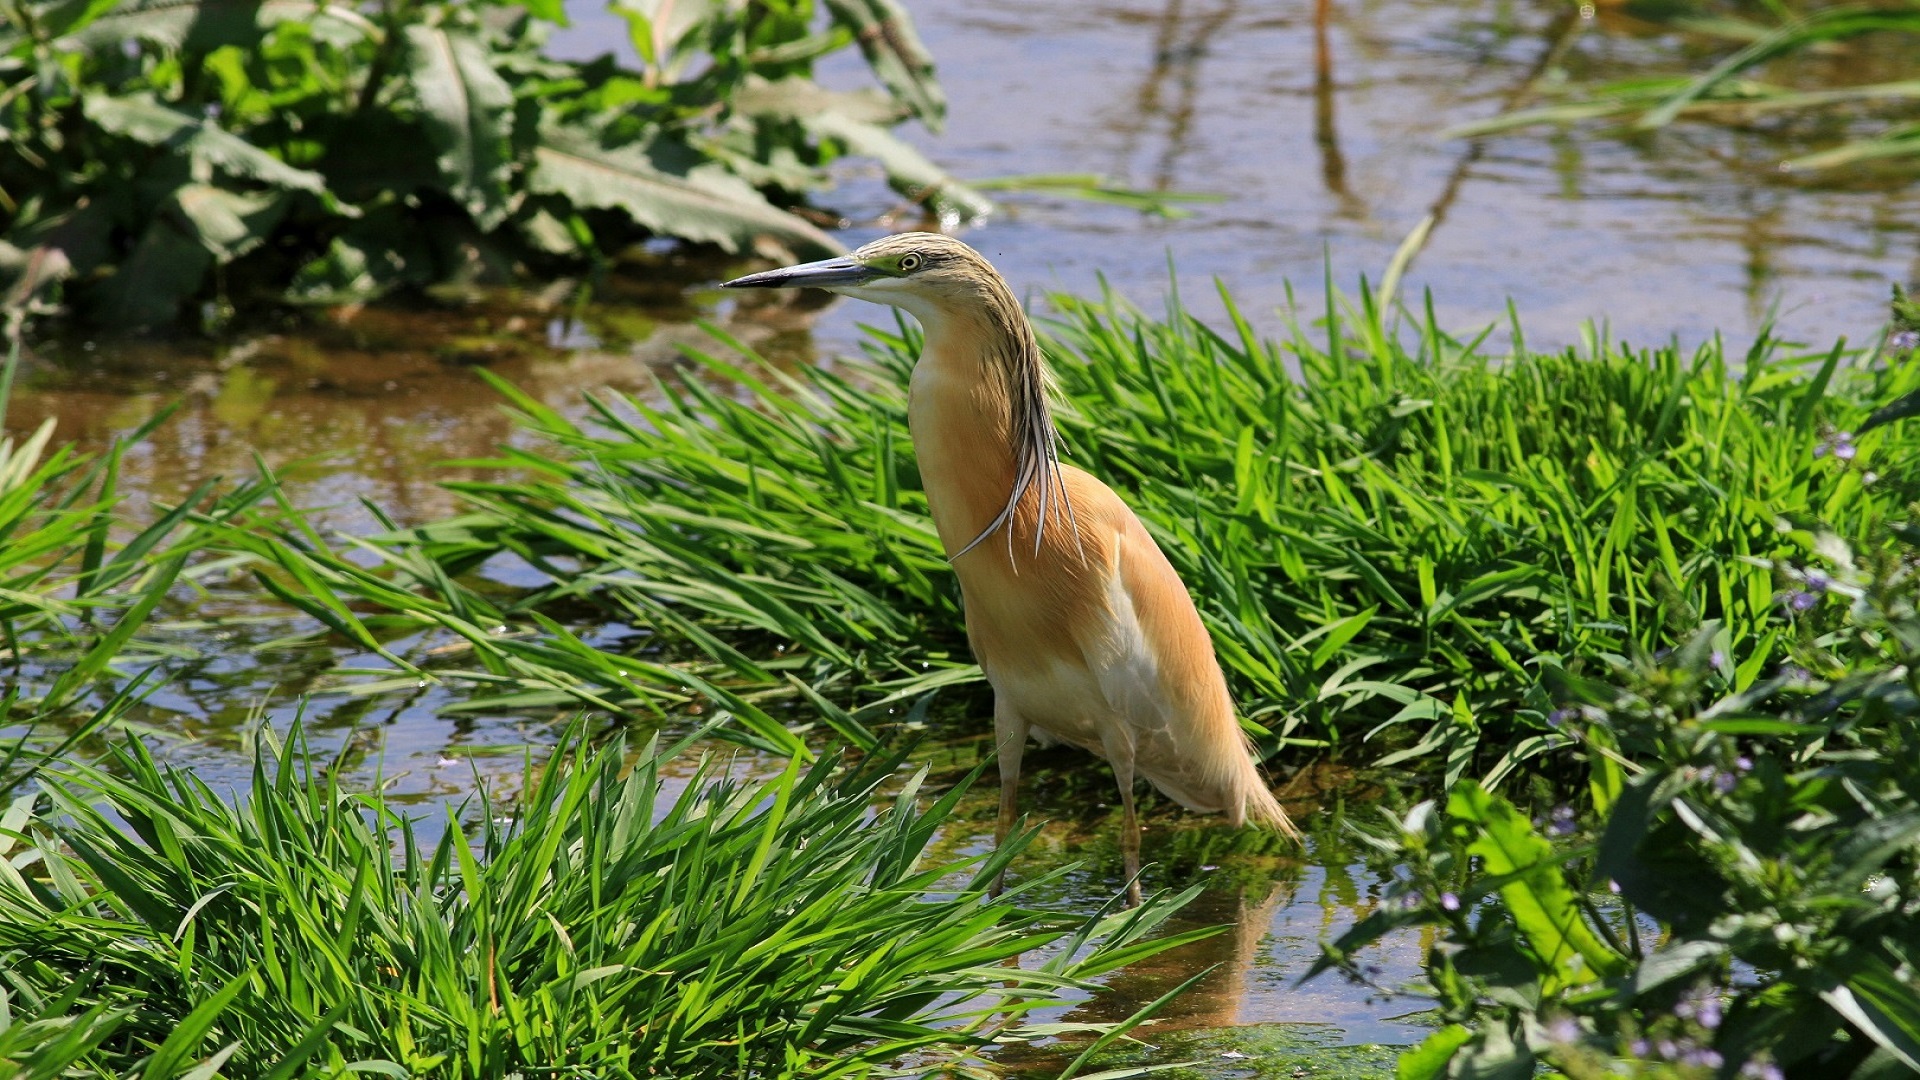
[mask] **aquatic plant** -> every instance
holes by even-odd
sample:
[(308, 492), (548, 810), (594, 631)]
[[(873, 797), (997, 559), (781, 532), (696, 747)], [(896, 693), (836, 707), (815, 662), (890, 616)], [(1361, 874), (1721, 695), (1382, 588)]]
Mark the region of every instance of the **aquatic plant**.
[(1848, 50), (1871, 60), (1870, 44), (1877, 40), (1890, 58), (1908, 56), (1920, 36), (1920, 8), (1904, 1), (1889, 4), (1821, 3), (1792, 6), (1774, 3), (1722, 4), (1684, 2), (1624, 5), (1624, 13), (1684, 35), (1713, 61), (1702, 71), (1680, 74), (1648, 72), (1598, 85), (1571, 84), (1556, 91), (1563, 101), (1509, 112), (1448, 130), (1455, 137), (1481, 136), (1538, 125), (1609, 121), (1622, 131), (1645, 132), (1687, 121), (1776, 128), (1794, 118), (1826, 121), (1822, 134), (1840, 127), (1845, 135), (1820, 149), (1761, 164), (1785, 172), (1818, 172), (1877, 164), (1908, 171), (1920, 164), (1920, 85), (1897, 63), (1886, 65), (1896, 78), (1857, 82), (1861, 65), (1847, 64), (1851, 85), (1807, 87), (1790, 72), (1777, 76), (1778, 66), (1794, 59)]
[[(1496, 782), (1554, 738), (1543, 675), (1674, 644), (1703, 618), (1718, 620), (1743, 689), (1784, 656), (1769, 561), (1791, 550), (1780, 522), (1820, 520), (1864, 536), (1917, 493), (1912, 446), (1862, 433), (1846, 461), (1814, 450), (1920, 379), (1911, 357), (1856, 369), (1843, 348), (1805, 354), (1764, 335), (1739, 357), (1714, 340), (1695, 351), (1629, 349), (1598, 338), (1565, 353), (1500, 355), (1415, 317), (1394, 333), (1371, 307), (1329, 311), (1327, 338), (1261, 342), (1241, 320), (1224, 336), (1179, 310), (1152, 320), (1116, 302), (1053, 298), (1061, 313), (1044, 338), (1063, 392), (1057, 415), (1072, 458), (1124, 491), (1196, 594), (1247, 719), (1266, 746), (1321, 746), (1363, 759), (1429, 763)], [(783, 724), (820, 720), (861, 744), (886, 716), (934, 689), (972, 682), (955, 595), (918, 487), (904, 415), (913, 333), (875, 332), (869, 365), (785, 374), (729, 341), (735, 360), (701, 353), (655, 397), (600, 398), (584, 426), (503, 385), (527, 429), (547, 442), (470, 465), (498, 468), (498, 479), (452, 483), (471, 513), (353, 543), (354, 560), (316, 534), (234, 536), (282, 596), (364, 648), (410, 634), (403, 670), (479, 687), (493, 707), (575, 700), (632, 712), (703, 695), (736, 717), (735, 734), (784, 746)], [(475, 573), (503, 555), (543, 577), (534, 588), (480, 588)], [(577, 628), (586, 610), (641, 635), (587, 646)], [(417, 658), (452, 632), (481, 660)], [(802, 699), (783, 721), (767, 712), (778, 696)]]
[(247, 791), (218, 793), (187, 772), (158, 764), (137, 740), (115, 746), (102, 764), (53, 770), (0, 814), (0, 934), (0, 1064), (48, 1078), (77, 1070), (103, 1077), (376, 1075), (498, 1078), (524, 1069), (599, 1076), (879, 1076), (957, 1068), (991, 1045), (1089, 1029), (1026, 1019), (1109, 971), (1214, 932), (1150, 935), (1194, 893), (1155, 896), (1139, 909), (1060, 917), (1020, 906), (1040, 878), (992, 899), (984, 889), (1027, 837), (994, 854), (928, 861), (925, 850), (967, 785), (931, 797), (888, 756), (848, 769), (834, 755), (751, 781), (710, 760), (670, 777), (663, 770), (680, 748), (631, 750), (618, 738), (589, 750), (576, 723), (543, 765), (528, 764), (523, 797), (506, 807), (483, 791), (435, 825), (372, 790), (349, 790), (296, 730), (262, 746)]
[(1779, 568), (1788, 596), (1814, 600), (1782, 605), (1779, 628), (1794, 644), (1791, 660), (1739, 691), (1730, 684), (1738, 653), (1722, 653), (1718, 628), (1708, 626), (1664, 658), (1627, 662), (1561, 686), (1560, 754), (1584, 763), (1591, 816), (1562, 807), (1530, 820), (1512, 801), (1469, 781), (1389, 819), (1371, 834), (1381, 863), (1398, 866), (1404, 888), (1330, 946), (1314, 972), (1338, 966), (1367, 979), (1349, 960), (1355, 949), (1406, 926), (1431, 928), (1427, 987), (1445, 1025), (1400, 1060), (1402, 1077), (1529, 1074), (1542, 1063), (1567, 1076), (1869, 1077), (1920, 1072), (1920, 996), (1914, 990), (1920, 947), (1920, 652), (1920, 531), (1902, 522), (1898, 549), (1861, 553), (1831, 534), (1795, 533), (1796, 558)]
[[(15, 304), (50, 286), (78, 313), (120, 326), (170, 322), (189, 300), (202, 301), (201, 321), (219, 323), (230, 305), (259, 299), (328, 304), (367, 299), (406, 285), (510, 276), (527, 267), (586, 267), (647, 236), (679, 237), (741, 252), (762, 241), (797, 253), (838, 251), (838, 243), (789, 208), (824, 182), (823, 165), (848, 152), (878, 159), (894, 185), (947, 217), (975, 217), (990, 205), (889, 132), (908, 116), (937, 128), (945, 107), (929, 58), (896, 0), (824, 0), (824, 26), (814, 0), (617, 5), (645, 67), (627, 71), (609, 56), (576, 64), (542, 55), (547, 30), (566, 19), (560, 0), (471, 4), (434, 0), (396, 0), (368, 9), (342, 4), (7, 0), (0, 31), (0, 200), (9, 222), (0, 236), (0, 286)], [(809, 78), (817, 59), (857, 43), (884, 92), (828, 92)]]
[[(172, 412), (164, 409), (96, 456), (53, 442), (55, 420), (49, 417), (22, 440), (0, 435), (0, 724), (26, 723), (30, 728), (90, 704), (94, 720), (66, 730), (57, 752), (103, 717), (118, 716), (167, 655), (179, 656), (144, 633), (151, 615), (177, 586), (187, 585), (211, 567), (192, 558), (208, 542), (201, 526), (245, 514), (264, 493), (262, 487), (207, 482), (145, 524), (131, 522), (123, 511), (119, 476), (122, 457)], [(34, 741), (22, 737), (0, 752), (0, 792), (21, 779), (10, 767), (32, 760)], [(0, 370), (0, 417), (5, 417), (20, 359), (18, 335), (10, 335), (8, 355)], [(148, 673), (135, 676), (128, 669), (141, 662)], [(102, 710), (101, 692), (115, 703)]]

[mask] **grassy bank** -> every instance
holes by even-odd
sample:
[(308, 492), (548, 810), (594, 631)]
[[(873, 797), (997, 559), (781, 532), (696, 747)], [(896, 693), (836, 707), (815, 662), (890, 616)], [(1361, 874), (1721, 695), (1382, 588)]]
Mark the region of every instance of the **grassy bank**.
[[(1387, 334), (1371, 309), (1332, 313), (1331, 334), (1265, 343), (1239, 324), (1226, 336), (1182, 314), (1151, 320), (1115, 302), (1061, 298), (1046, 344), (1062, 387), (1060, 421), (1073, 459), (1123, 490), (1195, 592), (1248, 722), (1270, 754), (1333, 754), (1358, 762), (1425, 762), (1495, 781), (1551, 743), (1549, 676), (1673, 645), (1706, 619), (1718, 624), (1731, 686), (1744, 689), (1785, 658), (1774, 562), (1794, 550), (1782, 527), (1820, 521), (1846, 537), (1870, 537), (1916, 493), (1913, 448), (1882, 433), (1841, 435), (1920, 378), (1910, 362), (1867, 366), (1841, 347), (1810, 352), (1764, 338), (1738, 355), (1714, 341), (1690, 353), (1593, 341), (1574, 351), (1504, 355), (1415, 319)], [(498, 707), (576, 701), (644, 716), (698, 697), (727, 711), (736, 738), (789, 750), (795, 721), (825, 723), (864, 746), (887, 714), (937, 688), (978, 684), (964, 647), (955, 588), (930, 528), (905, 425), (905, 383), (915, 345), (905, 333), (876, 335), (867, 364), (788, 375), (721, 346), (652, 399), (595, 400), (592, 424), (576, 423), (504, 387), (548, 448), (504, 453), (498, 480), (455, 484), (472, 513), (342, 548), (312, 534), (232, 536), (290, 601), (368, 649), (404, 642), (403, 670), (470, 685)], [(489, 588), (472, 572), (506, 556), (544, 580), (535, 588)], [(583, 624), (635, 630), (641, 655), (589, 646), (575, 631)], [(451, 636), (467, 651), (449, 661), (414, 658)], [(979, 687), (959, 691), (970, 710), (986, 710)]]

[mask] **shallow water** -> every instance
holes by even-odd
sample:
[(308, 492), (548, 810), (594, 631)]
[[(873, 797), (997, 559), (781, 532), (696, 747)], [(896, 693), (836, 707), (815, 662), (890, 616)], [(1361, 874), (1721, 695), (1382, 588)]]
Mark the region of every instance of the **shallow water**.
[[(912, 6), (952, 101), (946, 132), (905, 134), (960, 176), (1097, 171), (1127, 186), (1225, 195), (1172, 222), (1109, 206), (1014, 194), (993, 220), (965, 232), (1043, 312), (1045, 290), (1093, 291), (1102, 279), (1149, 310), (1158, 309), (1173, 263), (1191, 309), (1219, 316), (1212, 279), (1222, 280), (1257, 327), (1278, 332), (1290, 294), (1307, 320), (1323, 306), (1323, 272), (1350, 294), (1363, 274), (1376, 281), (1403, 237), (1430, 212), (1437, 223), (1402, 292), (1429, 290), (1442, 325), (1463, 333), (1503, 319), (1511, 297), (1533, 347), (1570, 343), (1585, 319), (1605, 318), (1614, 337), (1640, 343), (1750, 337), (1776, 309), (1782, 334), (1801, 341), (1867, 340), (1881, 324), (1887, 281), (1920, 278), (1920, 189), (1873, 173), (1818, 179), (1780, 173), (1776, 163), (1835, 134), (1818, 123), (1681, 128), (1627, 139), (1534, 129), (1474, 142), (1438, 138), (1442, 128), (1533, 101), (1558, 77), (1615, 78), (1665, 68), (1696, 45), (1610, 11), (1585, 21), (1563, 2), (1448, 4), (1430, 0), (1354, 3), (1270, 5), (1227, 0), (982, 0)], [(781, 363), (826, 362), (856, 346), (860, 321), (891, 322), (879, 308), (802, 299), (741, 304), (710, 287), (747, 264), (663, 249), (631, 273), (597, 285), (450, 294), (408, 305), (329, 313), (237, 327), (221, 340), (96, 340), (70, 335), (36, 341), (6, 428), (20, 432), (54, 416), (60, 437), (97, 447), (177, 397), (186, 407), (126, 462), (135, 516), (215, 475), (246, 475), (256, 450), (335, 525), (366, 529), (363, 495), (404, 523), (457, 510), (438, 481), (475, 474), (435, 463), (485, 455), (515, 432), (473, 369), (482, 364), (563, 409), (600, 386), (640, 391), (686, 347), (711, 347), (694, 320), (708, 317)], [(1319, 941), (1369, 911), (1387, 884), (1357, 866), (1334, 815), (1318, 817), (1309, 854), (1233, 851), (1230, 835), (1164, 808), (1147, 816), (1151, 885), (1214, 880), (1186, 924), (1231, 923), (1233, 931), (1114, 980), (1115, 994), (1072, 1017), (1116, 1020), (1208, 964), (1220, 965), (1114, 1062), (1203, 1060), (1202, 1075), (1276, 1075), (1306, 1054), (1316, 1075), (1390, 1071), (1377, 1051), (1332, 1054), (1329, 1045), (1417, 1041), (1417, 1000), (1382, 999), (1330, 976), (1296, 989)], [(289, 628), (249, 621), (259, 610), (244, 580), (172, 616), (178, 643), (205, 655), (141, 713), (166, 755), (221, 788), (243, 782), (256, 723), (285, 727), (303, 706), (313, 738), (406, 799), (456, 798), (481, 778), (510, 792), (527, 748), (552, 737), (546, 717), (444, 713), (453, 696), (435, 686), (356, 698), (329, 651), (246, 652)], [(1096, 780), (1028, 785), (1031, 812), (1052, 822), (1030, 856), (1029, 872), (1076, 858), (1087, 862), (1051, 900), (1085, 908), (1121, 886), (1100, 767), (1078, 755), (1042, 756), (1041, 775)], [(852, 162), (822, 200), (849, 220), (849, 243), (918, 224), (868, 168)], [(1870, 41), (1841, 56), (1817, 56), (1769, 76), (1804, 86), (1893, 77), (1911, 61)], [(578, 22), (554, 43), (561, 54), (589, 55), (624, 37), (623, 24), (578, 4)], [(942, 844), (969, 851), (990, 842), (992, 799), (977, 792)], [(1424, 943), (1406, 937), (1369, 956), (1388, 983), (1415, 978)], [(1024, 1051), (1004, 1063), (1039, 1076), (1060, 1052)], [(979, 752), (974, 728), (957, 723), (957, 770)], [(858, 61), (838, 61), (828, 75), (837, 85), (859, 85)], [(1354, 789), (1343, 780), (1303, 800), (1311, 807)], [(766, 763), (743, 755), (732, 768), (751, 773)]]
[[(1022, 289), (1092, 290), (1102, 275), (1131, 299), (1157, 310), (1172, 260), (1196, 311), (1217, 311), (1210, 280), (1220, 278), (1257, 324), (1275, 328), (1290, 282), (1303, 312), (1320, 309), (1323, 265), (1348, 292), (1363, 273), (1377, 282), (1400, 241), (1431, 211), (1439, 220), (1402, 288), (1405, 296), (1429, 287), (1442, 324), (1458, 330), (1503, 321), (1511, 297), (1535, 346), (1573, 342), (1583, 321), (1606, 319), (1617, 338), (1640, 343), (1750, 337), (1776, 306), (1782, 333), (1802, 341), (1862, 340), (1884, 320), (1888, 281), (1920, 279), (1920, 187), (1864, 172), (1815, 179), (1780, 172), (1778, 161), (1836, 134), (1817, 125), (1683, 126), (1630, 139), (1585, 138), (1543, 127), (1475, 141), (1437, 138), (1444, 128), (1544, 100), (1541, 90), (1564, 77), (1601, 81), (1682, 69), (1693, 42), (1616, 13), (1584, 20), (1566, 3), (1331, 2), (1322, 34), (1312, 4), (1270, 5), (1227, 0), (1103, 0), (1043, 3), (986, 1), (913, 6), (953, 101), (946, 132), (914, 140), (962, 176), (1097, 171), (1136, 188), (1222, 193), (1226, 201), (1195, 207), (1192, 219), (1161, 223), (1121, 210), (1014, 197), (1004, 218), (967, 234)], [(1896, 42), (1867, 41), (1841, 55), (1817, 55), (1764, 71), (1776, 82), (1815, 85), (1907, 77), (1912, 62)], [(872, 184), (829, 195), (857, 223), (881, 214), (892, 202)], [(866, 310), (832, 313), (819, 333), (836, 342)]]

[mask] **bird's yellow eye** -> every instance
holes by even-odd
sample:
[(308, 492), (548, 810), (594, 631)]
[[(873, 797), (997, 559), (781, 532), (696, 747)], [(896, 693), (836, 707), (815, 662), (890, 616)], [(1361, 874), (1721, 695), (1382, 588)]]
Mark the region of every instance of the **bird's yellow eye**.
[(898, 262), (898, 269), (904, 273), (909, 273), (918, 269), (922, 262), (921, 255), (910, 253), (901, 257)]

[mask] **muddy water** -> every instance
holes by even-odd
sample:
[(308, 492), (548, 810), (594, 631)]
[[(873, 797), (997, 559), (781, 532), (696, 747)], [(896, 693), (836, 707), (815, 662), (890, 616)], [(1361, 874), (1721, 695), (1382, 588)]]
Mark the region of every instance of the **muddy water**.
[[(1175, 264), (1190, 308), (1218, 315), (1211, 279), (1224, 281), (1256, 326), (1277, 331), (1290, 294), (1309, 319), (1322, 305), (1323, 267), (1342, 289), (1379, 274), (1410, 229), (1431, 214), (1434, 231), (1406, 278), (1407, 296), (1428, 288), (1443, 325), (1464, 332), (1501, 319), (1511, 297), (1534, 346), (1568, 343), (1595, 317), (1628, 342), (1699, 341), (1720, 330), (1738, 345), (1776, 311), (1782, 334), (1804, 341), (1867, 337), (1879, 325), (1887, 281), (1920, 278), (1920, 190), (1875, 173), (1816, 179), (1780, 172), (1778, 162), (1840, 133), (1821, 123), (1682, 128), (1628, 139), (1534, 130), (1471, 142), (1438, 138), (1441, 128), (1534, 102), (1559, 78), (1608, 79), (1666, 70), (1696, 44), (1604, 9), (1590, 20), (1560, 1), (1455, 4), (1426, 0), (1273, 4), (1239, 0), (978, 0), (912, 5), (953, 103), (946, 132), (905, 134), (962, 176), (1094, 171), (1131, 187), (1225, 195), (1172, 222), (1109, 206), (1013, 195), (996, 218), (966, 232), (1043, 311), (1046, 289), (1093, 290), (1099, 277), (1152, 311)], [(807, 301), (740, 308), (710, 286), (744, 264), (662, 250), (624, 276), (593, 287), (450, 294), (404, 306), (312, 314), (172, 343), (63, 337), (36, 341), (7, 426), (16, 432), (55, 416), (62, 436), (97, 447), (173, 399), (185, 408), (127, 460), (135, 514), (212, 476), (250, 472), (256, 450), (335, 525), (365, 529), (362, 495), (404, 522), (431, 519), (457, 509), (436, 481), (472, 473), (435, 463), (484, 455), (515, 434), (473, 369), (484, 365), (565, 410), (599, 386), (642, 391), (683, 346), (705, 347), (704, 317), (784, 363), (826, 362), (855, 345), (860, 320), (887, 321), (878, 309)], [(1071, 1017), (1115, 1020), (1207, 965), (1219, 965), (1119, 1062), (1204, 1061), (1203, 1075), (1278, 1075), (1383, 1074), (1390, 1054), (1330, 1047), (1417, 1040), (1416, 1001), (1385, 999), (1330, 978), (1295, 989), (1317, 941), (1369, 911), (1387, 884), (1358, 868), (1333, 816), (1318, 817), (1309, 853), (1247, 852), (1201, 822), (1165, 810), (1148, 815), (1147, 857), (1163, 864), (1156, 883), (1216, 882), (1187, 918), (1235, 928), (1159, 966), (1117, 977), (1114, 996)], [(258, 711), (281, 728), (303, 707), (316, 739), (408, 798), (455, 797), (481, 777), (510, 786), (525, 748), (550, 736), (544, 720), (442, 711), (452, 700), (437, 688), (352, 697), (331, 653), (250, 650), (287, 628), (251, 623), (253, 596), (237, 581), (175, 625), (178, 642), (203, 654), (142, 715), (170, 758), (191, 765), (217, 787), (240, 781)], [(1114, 827), (1095, 784), (1034, 784), (1032, 811), (1051, 820), (1028, 869), (1087, 859), (1052, 899), (1068, 907), (1093, 904), (1120, 886)], [(850, 162), (823, 200), (848, 219), (850, 243), (918, 223), (865, 166)], [(1871, 42), (1767, 74), (1806, 87), (1896, 77), (1910, 60)], [(621, 40), (622, 25), (587, 6), (555, 49), (587, 56)], [(989, 842), (992, 805), (980, 794), (942, 844), (966, 850)], [(1367, 957), (1389, 982), (1414, 977), (1423, 943), (1408, 938)], [(1058, 1051), (1009, 1056), (1017, 1071), (1058, 1069)], [(1085, 758), (1042, 758), (1055, 776), (1087, 773)], [(1309, 807), (1353, 789), (1337, 784), (1302, 795)], [(829, 79), (857, 86), (858, 64), (842, 63)]]

